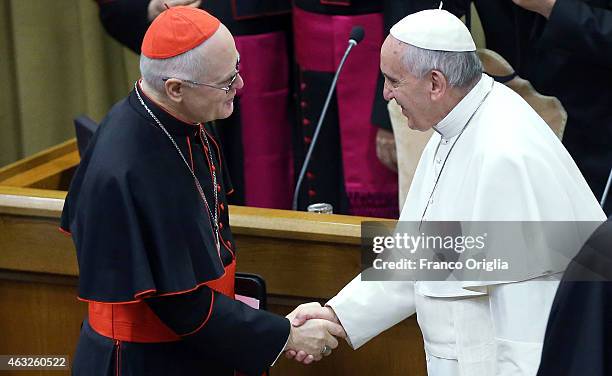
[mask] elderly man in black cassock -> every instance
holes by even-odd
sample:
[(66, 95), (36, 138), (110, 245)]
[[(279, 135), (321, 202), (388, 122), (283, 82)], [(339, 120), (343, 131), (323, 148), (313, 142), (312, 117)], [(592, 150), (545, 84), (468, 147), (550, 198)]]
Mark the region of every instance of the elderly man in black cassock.
[(238, 50), (247, 64), (243, 65), (241, 74), (250, 84), (239, 90), (234, 100), (235, 109), (231, 117), (215, 120), (219, 137), (224, 144), (225, 164), (234, 185), (234, 190), (228, 199), (230, 204), (282, 209), (290, 209), (293, 184), (293, 161), (291, 141), (290, 44), (291, 14), (291, 0), (259, 1), (143, 0), (98, 0), (100, 20), (109, 34), (120, 43), (139, 54), (145, 33), (149, 25), (165, 8), (180, 5), (200, 8), (210, 13), (220, 20), (232, 33)]
[(142, 76), (130, 94), (111, 109), (91, 141), (71, 184), (62, 215), (61, 230), (71, 233), (76, 247), (80, 273), (78, 296), (89, 305), (88, 317), (83, 324), (73, 364), (73, 375), (233, 375), (235, 370), (249, 374), (261, 374), (284, 350), (301, 349), (319, 360), (339, 344), (332, 334), (343, 335), (343, 330), (336, 324), (320, 320), (302, 328), (292, 328), (287, 318), (251, 308), (234, 299), (234, 276), (236, 265), (236, 246), (230, 229), (226, 195), (230, 190), (219, 142), (206, 122), (231, 116), (236, 90), (245, 85), (238, 71), (240, 59), (231, 34), (219, 20), (202, 10), (188, 7), (174, 7), (165, 11), (152, 23), (144, 37), (140, 65)]

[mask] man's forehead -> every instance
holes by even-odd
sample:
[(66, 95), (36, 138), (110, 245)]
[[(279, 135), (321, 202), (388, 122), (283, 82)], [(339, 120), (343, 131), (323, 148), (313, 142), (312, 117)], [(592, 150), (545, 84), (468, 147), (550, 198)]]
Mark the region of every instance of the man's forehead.
[(215, 65), (217, 69), (223, 69), (227, 66), (234, 66), (239, 54), (234, 44), (217, 43), (219, 44), (206, 46), (202, 51), (202, 57), (206, 60)]
[(405, 44), (401, 42), (390, 36), (385, 40), (381, 50), (381, 62), (390, 65), (396, 63), (401, 59), (404, 54), (406, 46)]
[(220, 63), (221, 69), (216, 73), (217, 79), (223, 80), (230, 79), (236, 72), (238, 68), (240, 61), (240, 55), (236, 50), (233, 57), (226, 60)]
[(395, 43), (395, 41), (391, 41), (387, 40), (383, 46), (381, 53), (380, 67), (382, 72), (388, 77), (392, 77), (401, 73), (402, 67), (401, 60), (403, 56), (404, 51), (404, 47), (400, 44)]
[(236, 52), (233, 59), (231, 59), (228, 63), (228, 65), (232, 71), (232, 72), (236, 70), (238, 67), (240, 63), (241, 58), (239, 52), (236, 51)]
[(388, 35), (383, 44), (383, 48), (386, 48), (390, 50), (388, 51), (400, 51), (404, 49), (406, 45), (407, 44), (403, 42), (391, 35)]

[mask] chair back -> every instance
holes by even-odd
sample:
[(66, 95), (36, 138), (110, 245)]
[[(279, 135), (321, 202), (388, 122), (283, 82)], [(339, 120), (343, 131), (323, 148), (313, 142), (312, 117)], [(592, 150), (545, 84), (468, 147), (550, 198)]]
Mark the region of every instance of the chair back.
[(76, 136), (79, 155), (83, 156), (88, 145), (90, 140), (97, 129), (98, 125), (94, 120), (85, 115), (81, 115), (74, 119), (74, 123)]

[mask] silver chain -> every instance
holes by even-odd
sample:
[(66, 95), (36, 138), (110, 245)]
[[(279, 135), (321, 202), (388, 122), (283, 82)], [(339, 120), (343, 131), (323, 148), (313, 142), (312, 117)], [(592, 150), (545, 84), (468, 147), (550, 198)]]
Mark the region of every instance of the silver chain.
[(199, 133), (205, 142), (208, 151), (207, 156), (211, 164), (213, 188), (213, 193), (215, 202), (214, 209), (214, 214), (211, 209), (203, 190), (195, 174), (193, 169), (187, 161), (184, 155), (173, 138), (159, 120), (144, 102), (138, 90), (137, 83), (135, 83), (134, 88), (137, 96), (141, 104), (147, 112), (153, 119), (157, 125), (165, 134), (169, 139), (177, 151), (193, 178), (198, 191), (206, 207), (208, 212), (213, 219), (214, 233), (217, 251), (220, 251), (220, 241), (218, 215), (218, 205), (217, 182), (214, 161), (212, 157), (213, 152), (211, 148), (206, 134), (201, 123), (199, 124)]

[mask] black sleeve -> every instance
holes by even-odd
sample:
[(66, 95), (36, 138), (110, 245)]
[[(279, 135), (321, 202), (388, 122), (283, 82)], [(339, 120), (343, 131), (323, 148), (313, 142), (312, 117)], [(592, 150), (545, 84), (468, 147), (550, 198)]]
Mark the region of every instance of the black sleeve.
[(515, 13), (517, 9), (522, 9), (512, 3), (512, 1), (498, 0), (474, 0), (475, 6), (479, 15), (486, 41), (486, 48), (494, 51), (500, 54), (513, 68), (517, 69), (519, 60), (518, 49), (518, 40), (515, 17)]
[(558, 375), (573, 376), (589, 375), (596, 376), (609, 375), (612, 368), (612, 359), (609, 355), (612, 348), (612, 286), (612, 255), (610, 251), (612, 242), (612, 217), (594, 232), (574, 259), (570, 262), (556, 293), (549, 317), (543, 344), (541, 362), (537, 376), (554, 376)]
[(99, 8), (99, 17), (106, 31), (116, 40), (120, 43), (140, 55), (141, 46), (144, 35), (149, 25), (147, 11), (149, 0), (97, 0)]
[(608, 67), (612, 64), (612, 8), (599, 8), (578, 0), (557, 0), (553, 8), (540, 42), (565, 50), (575, 56), (580, 56)]
[(612, 290), (609, 282), (587, 282), (567, 281), (560, 284), (552, 307), (543, 346), (542, 357), (537, 376), (554, 376), (558, 375), (573, 376), (587, 375), (600, 376), (607, 375), (612, 365), (612, 359), (607, 355), (612, 348), (610, 334), (610, 327), (606, 317), (610, 317), (610, 310), (609, 303), (612, 296)]
[(166, 325), (185, 340), (208, 357), (218, 359), (226, 365), (247, 374), (259, 375), (273, 363), (285, 345), (289, 335), (290, 323), (286, 318), (261, 310), (257, 310), (204, 286), (192, 292), (175, 295), (149, 298), (145, 300), (149, 306)]

